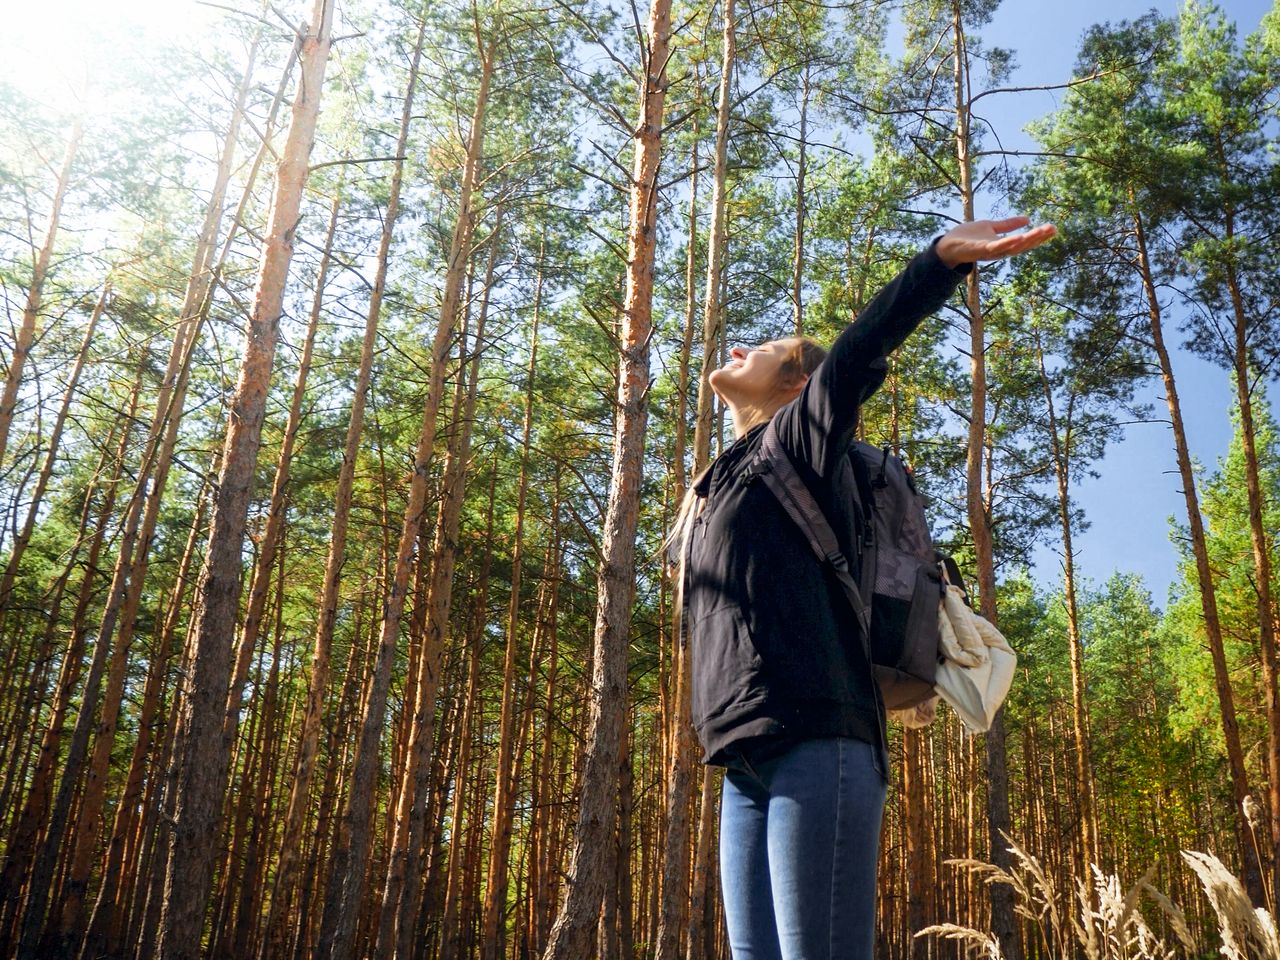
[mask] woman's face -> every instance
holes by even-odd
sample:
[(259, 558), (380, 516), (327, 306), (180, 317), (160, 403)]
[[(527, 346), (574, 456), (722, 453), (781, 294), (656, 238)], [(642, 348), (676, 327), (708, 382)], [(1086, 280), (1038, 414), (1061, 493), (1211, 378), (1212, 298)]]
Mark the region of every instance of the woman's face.
[(709, 375), (709, 383), (717, 395), (727, 403), (762, 403), (774, 396), (780, 384), (781, 369), (794, 346), (790, 340), (768, 341), (757, 347), (747, 348), (735, 347), (730, 350), (730, 361)]

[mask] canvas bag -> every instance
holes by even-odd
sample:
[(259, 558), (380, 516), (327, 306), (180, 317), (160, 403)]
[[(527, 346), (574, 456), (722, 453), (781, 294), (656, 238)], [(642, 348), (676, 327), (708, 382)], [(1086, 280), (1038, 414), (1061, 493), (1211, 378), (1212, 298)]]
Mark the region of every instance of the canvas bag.
[(935, 686), (940, 696), (950, 704), (970, 732), (984, 732), (989, 729), (1012, 684), (1017, 662), (1016, 654), (995, 626), (972, 610), (962, 586), (954, 583), (944, 568), (945, 595), (939, 611), (941, 661), (935, 677)]

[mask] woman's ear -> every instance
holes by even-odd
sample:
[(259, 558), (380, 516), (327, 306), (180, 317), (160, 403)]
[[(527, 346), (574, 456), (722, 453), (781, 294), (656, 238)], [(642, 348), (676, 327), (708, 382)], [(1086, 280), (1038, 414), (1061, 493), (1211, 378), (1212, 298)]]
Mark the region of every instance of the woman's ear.
[(809, 373), (802, 373), (792, 379), (789, 388), (789, 395), (792, 399), (799, 395), (809, 380)]

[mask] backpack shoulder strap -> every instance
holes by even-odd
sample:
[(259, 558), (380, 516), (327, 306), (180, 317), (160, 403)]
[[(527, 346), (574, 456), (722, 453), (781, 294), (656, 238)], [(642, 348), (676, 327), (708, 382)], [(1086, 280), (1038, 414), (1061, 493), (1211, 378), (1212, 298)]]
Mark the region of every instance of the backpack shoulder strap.
[(803, 533), (813, 553), (832, 568), (856, 616), (864, 637), (869, 637), (870, 617), (866, 601), (853, 577), (849, 563), (830, 524), (778, 438), (772, 420), (766, 426), (753, 473), (761, 478), (788, 515)]

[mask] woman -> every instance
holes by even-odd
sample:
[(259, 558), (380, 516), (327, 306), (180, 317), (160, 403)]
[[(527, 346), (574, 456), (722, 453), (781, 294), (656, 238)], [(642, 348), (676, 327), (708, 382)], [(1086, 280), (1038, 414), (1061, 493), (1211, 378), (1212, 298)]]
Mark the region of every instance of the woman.
[(843, 487), (849, 472), (834, 469), (851, 445), (860, 406), (884, 380), (887, 355), (948, 298), (975, 261), (1009, 257), (1045, 242), (1055, 231), (1051, 224), (1012, 234), (1029, 224), (1026, 217), (961, 224), (916, 256), (839, 337), (828, 354), (808, 339), (790, 338), (730, 352), (733, 360), (710, 375), (710, 385), (732, 414), (736, 440), (696, 482), (682, 520), (684, 618), (693, 652), (692, 719), (709, 764), (725, 766), (719, 851), (727, 927), (734, 960), (870, 960), (873, 947), (877, 848), (887, 775), (884, 718), (852, 616), (839, 588), (818, 563), (802, 534), (750, 469), (766, 423), (774, 418), (776, 434), (838, 533), (854, 530), (854, 492)]

